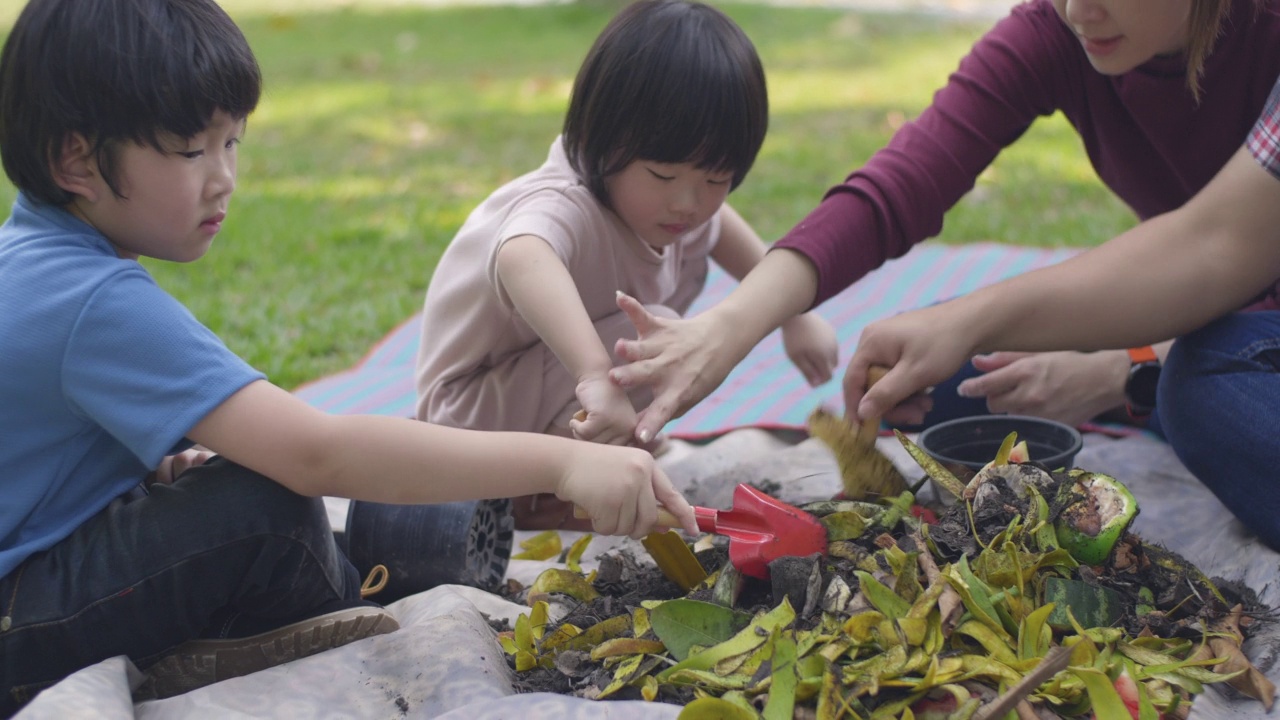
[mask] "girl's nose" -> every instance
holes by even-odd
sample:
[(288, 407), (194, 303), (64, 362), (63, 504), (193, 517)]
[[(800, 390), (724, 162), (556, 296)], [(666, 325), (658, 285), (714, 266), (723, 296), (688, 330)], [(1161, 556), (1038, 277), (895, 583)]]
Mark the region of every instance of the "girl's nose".
[(692, 213), (697, 207), (698, 203), (698, 191), (695, 185), (689, 184), (678, 188), (674, 190), (669, 199), (669, 208), (673, 213), (684, 214)]

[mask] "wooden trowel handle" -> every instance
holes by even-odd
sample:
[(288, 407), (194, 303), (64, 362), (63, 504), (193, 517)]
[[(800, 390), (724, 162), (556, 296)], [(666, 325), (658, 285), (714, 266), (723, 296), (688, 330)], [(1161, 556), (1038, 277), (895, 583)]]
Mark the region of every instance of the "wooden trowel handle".
[[(869, 417), (862, 419), (857, 438), (866, 446), (873, 445), (879, 432), (880, 422), (880, 417)], [(888, 372), (888, 368), (881, 366), (872, 366), (868, 368), (866, 389), (870, 390)]]
[[(683, 527), (682, 523), (678, 519), (662, 506), (658, 506), (657, 520), (658, 524), (675, 529), (679, 529)], [(575, 505), (573, 512), (575, 518), (580, 519), (587, 519), (590, 517), (586, 510), (580, 506)]]

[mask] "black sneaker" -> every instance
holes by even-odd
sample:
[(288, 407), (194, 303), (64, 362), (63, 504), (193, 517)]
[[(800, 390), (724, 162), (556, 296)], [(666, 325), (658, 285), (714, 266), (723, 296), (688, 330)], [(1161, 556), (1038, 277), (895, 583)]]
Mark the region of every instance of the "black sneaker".
[(312, 655), (372, 636), (399, 630), (399, 624), (389, 612), (378, 606), (358, 606), (324, 614), (249, 637), (226, 639), (199, 639), (186, 642), (145, 670), (146, 679), (133, 694), (134, 701), (172, 697), (220, 681), (245, 675)]

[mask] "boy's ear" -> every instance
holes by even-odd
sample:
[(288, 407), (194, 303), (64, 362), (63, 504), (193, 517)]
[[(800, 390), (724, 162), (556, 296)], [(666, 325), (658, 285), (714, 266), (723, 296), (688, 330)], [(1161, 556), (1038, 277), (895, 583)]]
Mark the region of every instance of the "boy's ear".
[(56, 184), (65, 191), (94, 203), (99, 196), (103, 182), (98, 172), (92, 144), (80, 133), (72, 132), (66, 134), (58, 154), (50, 159), (51, 174)]

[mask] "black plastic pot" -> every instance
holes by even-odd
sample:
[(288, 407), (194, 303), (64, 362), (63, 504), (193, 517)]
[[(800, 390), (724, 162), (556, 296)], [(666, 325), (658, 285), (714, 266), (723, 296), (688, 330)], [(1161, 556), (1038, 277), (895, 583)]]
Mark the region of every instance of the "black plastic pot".
[(389, 575), (386, 587), (371, 599), (383, 604), (445, 584), (461, 584), (492, 591), (497, 589), (504, 580), (512, 549), (514, 521), (509, 498), (422, 505), (398, 505), (352, 500), (348, 512), (344, 537), (347, 556), (364, 578), (376, 564), (387, 566)]
[(1042, 464), (1052, 470), (1073, 467), (1075, 457), (1082, 447), (1082, 437), (1076, 429), (1059, 422), (1035, 417), (1011, 415), (987, 415), (966, 417), (943, 422), (925, 429), (918, 437), (917, 444), (932, 457), (944, 463), (953, 463), (978, 470), (994, 459), (1005, 437), (1011, 432), (1016, 432), (1018, 441), (1026, 441), (1031, 460)]

